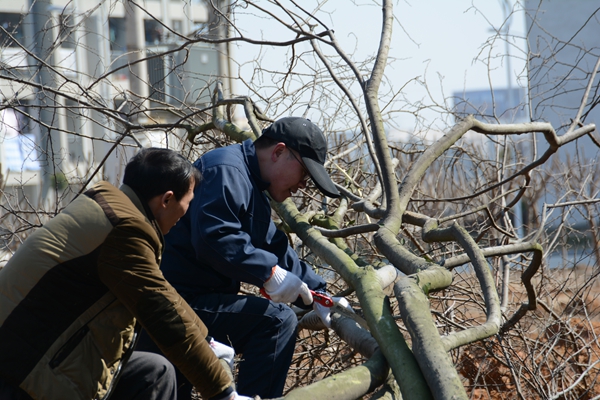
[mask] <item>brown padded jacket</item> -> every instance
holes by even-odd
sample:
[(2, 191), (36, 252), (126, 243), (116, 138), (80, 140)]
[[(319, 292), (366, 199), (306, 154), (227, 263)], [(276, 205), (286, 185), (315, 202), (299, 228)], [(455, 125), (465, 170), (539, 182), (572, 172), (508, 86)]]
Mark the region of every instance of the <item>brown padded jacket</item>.
[(164, 239), (155, 221), (132, 190), (125, 184), (120, 190), (106, 182), (100, 182), (70, 204), (59, 214), (32, 234), (15, 253), (0, 273), (0, 376), (5, 380), (19, 386), (35, 399), (102, 399), (119, 373), (133, 342), (135, 325), (139, 323), (144, 327), (170, 361), (178, 367), (205, 398), (216, 396), (232, 384), (206, 340), (207, 329), (197, 315), (164, 278), (159, 269)]

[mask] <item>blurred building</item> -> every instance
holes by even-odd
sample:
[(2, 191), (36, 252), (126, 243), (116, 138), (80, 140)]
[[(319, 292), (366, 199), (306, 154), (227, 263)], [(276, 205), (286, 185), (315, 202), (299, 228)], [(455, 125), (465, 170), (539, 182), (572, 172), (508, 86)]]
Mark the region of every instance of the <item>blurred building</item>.
[[(525, 13), (525, 31), (527, 35), (527, 61), (528, 88), (497, 88), (493, 93), (489, 90), (477, 90), (454, 93), (454, 110), (458, 118), (471, 114), (489, 123), (550, 122), (559, 136), (565, 134), (579, 112), (587, 88), (600, 56), (600, 3), (596, 0), (525, 0), (522, 4)], [(545, 179), (538, 205), (540, 210), (543, 203), (552, 204), (558, 201), (556, 189), (565, 188), (565, 179), (572, 170), (575, 177), (594, 173), (600, 153), (598, 146), (587, 135), (561, 147), (555, 155), (543, 166), (538, 175)], [(590, 96), (582, 109), (581, 120), (583, 124), (600, 124), (600, 76), (596, 76), (591, 86)], [(537, 158), (550, 147), (541, 133), (535, 135)], [(519, 150), (533, 154), (528, 138), (519, 143)], [(590, 182), (589, 193), (595, 192), (595, 182)], [(572, 214), (571, 219), (577, 223), (582, 217)], [(506, 67), (510, 70), (508, 57)]]
[[(524, 5), (526, 16), (526, 27), (529, 49), (528, 75), (529, 79), (529, 95), (532, 121), (550, 122), (559, 135), (564, 134), (572, 124), (579, 111), (587, 87), (600, 57), (600, 3), (595, 0), (525, 0)], [(594, 170), (598, 165), (600, 148), (586, 135), (561, 147), (553, 158), (553, 165), (548, 165), (550, 183), (556, 187), (569, 186), (564, 177), (573, 176), (573, 179), (596, 175)], [(585, 103), (581, 117), (582, 124), (600, 124), (599, 87), (600, 76), (596, 75), (591, 87), (590, 96)], [(588, 182), (585, 195), (596, 196), (597, 179), (593, 178)], [(544, 198), (545, 202), (551, 204), (560, 201), (552, 192), (548, 192)], [(538, 151), (545, 151), (548, 147), (541, 134), (538, 134)], [(572, 212), (572, 217), (576, 222), (582, 220), (581, 215)], [(593, 134), (598, 136), (597, 129)]]
[(496, 89), (492, 92), (491, 90), (472, 90), (453, 93), (454, 105), (453, 110), (457, 119), (461, 119), (471, 114), (484, 122), (495, 123), (515, 123), (528, 121), (527, 101), (525, 88), (515, 87), (514, 88)]
[[(472, 113), (484, 121), (505, 123), (535, 121), (551, 122), (558, 134), (563, 134), (569, 127), (577, 114), (589, 81), (600, 55), (600, 3), (596, 0), (525, 0), (523, 4), (525, 15), (525, 30), (527, 34), (528, 56), (528, 88), (510, 87), (510, 71), (508, 75), (509, 88), (495, 89), (493, 93), (489, 90), (474, 90), (454, 93), (454, 110), (460, 118)], [(600, 119), (600, 107), (596, 103), (599, 96), (597, 75), (582, 117), (582, 123), (597, 123)], [(560, 150), (561, 157), (578, 152), (585, 158), (596, 157), (596, 147), (587, 136), (578, 140), (579, 148), (573, 143)], [(509, 63), (510, 59), (507, 58), (507, 70)]]
[[(123, 0), (102, 1), (92, 0), (7, 0), (0, 2), (0, 172), (4, 178), (4, 188), (21, 187), (33, 198), (44, 196), (44, 185), (66, 179), (71, 183), (90, 173), (103, 159), (119, 134), (119, 126), (103, 111), (104, 107), (117, 111), (125, 111), (142, 98), (144, 107), (150, 111), (139, 115), (139, 124), (169, 122), (175, 118), (163, 110), (171, 106), (186, 115), (191, 107), (202, 107), (210, 102), (212, 89), (219, 76), (227, 76), (227, 46), (198, 43), (182, 47), (185, 39), (201, 33), (212, 39), (226, 34), (202, 0), (142, 0), (134, 3)], [(125, 161), (124, 157), (114, 156), (107, 161), (102, 173), (117, 180), (119, 171)], [(155, 133), (126, 139), (133, 144), (147, 145), (162, 135)], [(61, 92), (55, 97), (51, 91), (40, 91), (41, 84)], [(60, 171), (48, 170), (49, 158)], [(40, 67), (39, 58), (46, 60), (51, 67)], [(47, 125), (59, 128), (48, 130)], [(133, 93), (140, 97), (128, 98)]]
[[(577, 114), (590, 78), (600, 56), (600, 2), (593, 0), (527, 0), (524, 2), (530, 57), (528, 68), (532, 117), (533, 121), (550, 121), (559, 132), (564, 132)], [(584, 123), (593, 123), (600, 120), (600, 107), (588, 103), (582, 119)], [(592, 88), (591, 99), (598, 96), (598, 75)], [(591, 144), (589, 138), (581, 140), (589, 141), (584, 145)]]

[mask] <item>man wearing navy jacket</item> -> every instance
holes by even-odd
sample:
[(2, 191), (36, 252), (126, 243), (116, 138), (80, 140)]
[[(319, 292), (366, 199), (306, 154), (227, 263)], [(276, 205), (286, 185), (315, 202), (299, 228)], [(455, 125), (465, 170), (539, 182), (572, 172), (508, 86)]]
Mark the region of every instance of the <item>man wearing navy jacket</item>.
[[(289, 117), (280, 119), (264, 130), (259, 139), (212, 150), (204, 155), (194, 164), (202, 173), (203, 182), (196, 190), (188, 212), (166, 237), (166, 247), (161, 267), (166, 278), (188, 302), (208, 327), (209, 332), (216, 340), (232, 346), (241, 356), (237, 387), (239, 392), (273, 399), (282, 395), (296, 340), (297, 317), (285, 303), (291, 303), (304, 308), (313, 306), (312, 296), (309, 290), (324, 291), (327, 285), (322, 278), (314, 273), (312, 267), (299, 259), (284, 233), (276, 229), (271, 217), (271, 208), (265, 190), (276, 202), (282, 202), (299, 189), (305, 188), (309, 176), (321, 192), (330, 197), (339, 197), (339, 193), (324, 168), (327, 149), (325, 137), (317, 126), (305, 118)], [(264, 289), (271, 299), (239, 294), (240, 282), (245, 282)], [(324, 320), (328, 312), (317, 305), (316, 309)]]

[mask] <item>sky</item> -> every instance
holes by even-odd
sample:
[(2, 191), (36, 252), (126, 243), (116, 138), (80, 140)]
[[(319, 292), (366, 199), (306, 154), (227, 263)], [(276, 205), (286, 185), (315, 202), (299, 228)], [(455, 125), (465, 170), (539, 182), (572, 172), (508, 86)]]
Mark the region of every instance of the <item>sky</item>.
[[(500, 89), (507, 86), (507, 71), (511, 70), (511, 85), (514, 87), (524, 82), (523, 41), (514, 39), (510, 47), (511, 61), (507, 66), (505, 42), (499, 41), (492, 48), (483, 44), (494, 35), (494, 29), (500, 29), (504, 20), (503, 2), (499, 0), (412, 0), (394, 2), (395, 21), (389, 57), (397, 59), (387, 67), (386, 73), (399, 86), (413, 78), (426, 79), (432, 97), (439, 102), (456, 91), (490, 89), (490, 84)], [(332, 0), (325, 3), (317, 15), (329, 27), (334, 30), (338, 40), (347, 53), (352, 54), (353, 60), (362, 60), (374, 54), (378, 48), (382, 15), (380, 6), (368, 0)], [(275, 21), (239, 13), (236, 18), (245, 35), (255, 38), (291, 39), (292, 35), (279, 29)], [(257, 57), (259, 48), (247, 45), (234, 45), (232, 56), (242, 64)], [(403, 89), (405, 96), (414, 101), (429, 101), (428, 96), (422, 85), (410, 84)], [(523, 12), (517, 12), (511, 19), (510, 34), (522, 37), (525, 27)], [(397, 115), (397, 125), (409, 131), (414, 125), (414, 118)], [(281, 69), (282, 59), (277, 56), (263, 58), (263, 66)], [(252, 79), (252, 68), (241, 69), (244, 79)], [(300, 2), (305, 9), (311, 9), (314, 1), (305, 0)], [(514, 0), (506, 0), (505, 3), (513, 7)], [(437, 114), (432, 113), (425, 118), (435, 119)], [(491, 66), (490, 71), (484, 60), (488, 59)], [(308, 51), (308, 44), (303, 48)]]

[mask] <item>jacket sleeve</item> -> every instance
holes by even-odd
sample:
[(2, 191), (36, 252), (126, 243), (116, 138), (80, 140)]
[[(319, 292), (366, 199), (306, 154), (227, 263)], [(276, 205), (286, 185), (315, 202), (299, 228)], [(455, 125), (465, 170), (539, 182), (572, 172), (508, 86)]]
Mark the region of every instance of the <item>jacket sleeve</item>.
[[(272, 222), (268, 237), (268, 242), (266, 249), (274, 254), (278, 257), (278, 265), (293, 273), (306, 283), (309, 288), (313, 290), (326, 290), (326, 284), (322, 277), (315, 273), (311, 265), (305, 262), (300, 260), (297, 254), (289, 244), (288, 239), (285, 233), (276, 228)], [(305, 308), (303, 301), (297, 301), (296, 305)]]
[(196, 314), (164, 278), (159, 270), (156, 247), (159, 246), (157, 235), (149, 224), (141, 221), (127, 221), (115, 227), (102, 246), (99, 253), (98, 269), (99, 277), (142, 325), (170, 361), (178, 367), (204, 398), (210, 398), (226, 390), (232, 383), (205, 339), (207, 335), (206, 327)]
[[(254, 189), (243, 173), (233, 166), (218, 166), (203, 170), (203, 180), (188, 211), (190, 218), (191, 240), (197, 259), (217, 270), (221, 274), (238, 281), (246, 282), (261, 287), (270, 276), (272, 267), (277, 264), (278, 260), (276, 255), (254, 245), (252, 235), (244, 225), (243, 218), (247, 218), (253, 206), (252, 202), (256, 200), (251, 194)], [(255, 223), (261, 223), (266, 228), (271, 221), (268, 213), (262, 216), (252, 215)]]

